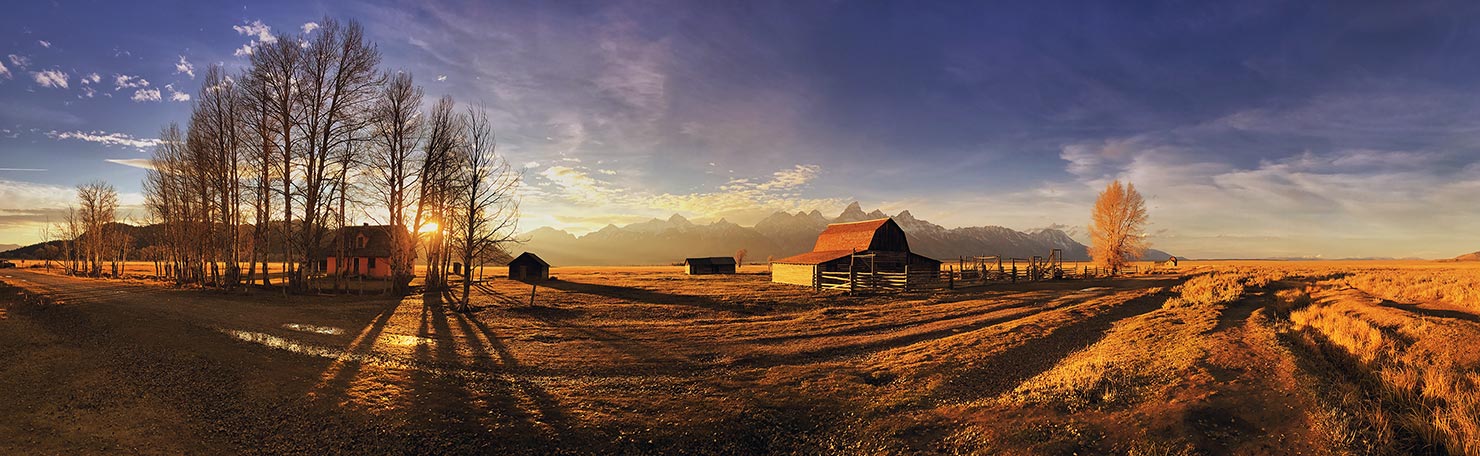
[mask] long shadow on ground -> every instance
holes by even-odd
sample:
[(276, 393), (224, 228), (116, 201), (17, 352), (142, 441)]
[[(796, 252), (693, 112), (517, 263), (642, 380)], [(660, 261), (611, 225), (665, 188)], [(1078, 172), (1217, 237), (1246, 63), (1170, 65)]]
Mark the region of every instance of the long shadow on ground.
[(997, 396), (1015, 387), (1024, 381), (1049, 370), (1073, 353), (1098, 342), (1116, 322), (1151, 312), (1161, 307), (1170, 295), (1164, 291), (1129, 300), (1105, 312), (1068, 326), (1060, 328), (1047, 335), (1006, 350), (999, 354), (975, 363), (975, 367), (964, 369), (955, 375), (955, 381), (949, 382), (936, 392), (937, 396), (956, 399), (968, 400)]

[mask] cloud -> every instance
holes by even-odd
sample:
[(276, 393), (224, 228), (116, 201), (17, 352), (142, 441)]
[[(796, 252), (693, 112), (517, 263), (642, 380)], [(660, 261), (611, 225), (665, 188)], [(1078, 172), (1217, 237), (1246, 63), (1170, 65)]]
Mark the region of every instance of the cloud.
[(260, 44), (271, 44), (276, 42), (277, 38), (271, 34), (271, 28), (264, 24), (259, 20), (254, 21), (240, 25), (233, 26), (233, 29), (240, 34), (253, 37), (250, 41), (234, 51), (234, 55), (240, 57), (249, 56), (254, 52), (254, 48)]
[(791, 169), (774, 172), (772, 180), (757, 185), (756, 188), (762, 190), (788, 190), (797, 188), (802, 186), (814, 179), (820, 171), (820, 166), (816, 165), (798, 165)]
[(61, 88), (65, 89), (69, 87), (68, 83), (70, 76), (60, 70), (54, 69), (52, 70), (46, 70), (38, 72), (33, 72), (32, 75), (36, 83), (44, 87)]
[(271, 28), (263, 23), (259, 20), (254, 21), (240, 25), (233, 26), (233, 29), (241, 35), (252, 36), (258, 41), (264, 44), (270, 44), (276, 42), (277, 38), (271, 34)]
[(8, 58), (11, 63), (16, 66), (18, 70), (25, 70), (29, 68), (31, 62), (29, 58), (24, 56), (20, 56), (15, 54), (9, 54)]
[(38, 40), (38, 44), (42, 46), (44, 48), (50, 48), (52, 44), (48, 41), (42, 40)]
[(85, 97), (86, 98), (93, 98), (96, 94), (96, 90), (91, 87), (85, 85), (80, 88), (82, 93), (79, 98)]
[(133, 101), (148, 102), (159, 102), (162, 98), (160, 90), (156, 89), (138, 89), (131, 98)]
[(101, 77), (98, 73), (90, 73), (80, 78), (79, 77), (79, 82), (85, 85), (97, 83), (101, 81)]
[(144, 169), (154, 169), (153, 167), (152, 160), (148, 159), (105, 159), (104, 161), (121, 165)]
[(445, 75), (438, 75), (436, 78), (437, 81), (445, 81), (447, 78), (447, 76)]
[(183, 73), (188, 75), (192, 80), (195, 76), (193, 64), (187, 61), (186, 57), (183, 55), (179, 55), (179, 60), (175, 65), (175, 74), (179, 74)]
[[(529, 185), (534, 192), (526, 192), (526, 196), (532, 196), (554, 205), (573, 205), (578, 208), (561, 212), (579, 212), (598, 206), (604, 210), (632, 215), (643, 214), (654, 216), (682, 213), (702, 219), (726, 218), (741, 223), (752, 223), (776, 211), (793, 211), (842, 206), (843, 200), (833, 198), (803, 198), (794, 191), (819, 171), (815, 165), (803, 165), (773, 173), (771, 178), (757, 184), (747, 179), (733, 180), (711, 191), (698, 191), (686, 193), (656, 192), (614, 184), (592, 175), (588, 170), (558, 165), (549, 167), (538, 174), (545, 181), (536, 181)], [(619, 174), (612, 170), (595, 170), (596, 175), (613, 176)]]
[(191, 100), (191, 95), (187, 93), (180, 92), (174, 89), (172, 84), (167, 84), (165, 87), (169, 94), (169, 100), (177, 102), (187, 102)]
[(123, 133), (119, 133), (99, 131), (86, 132), (78, 131), (65, 132), (49, 131), (46, 136), (59, 140), (69, 139), (96, 143), (111, 146), (133, 147), (141, 150), (153, 147), (159, 143), (158, 139), (148, 138), (139, 138)]
[(12, 74), (8, 68), (2, 63), (0, 63), (0, 77), (4, 77), (6, 79), (12, 79)]
[(321, 27), (317, 22), (307, 22), (302, 25), (301, 29), (304, 34), (308, 34)]
[(149, 81), (141, 77), (119, 74), (115, 74), (115, 91), (130, 88), (138, 88), (147, 87), (150, 85)]

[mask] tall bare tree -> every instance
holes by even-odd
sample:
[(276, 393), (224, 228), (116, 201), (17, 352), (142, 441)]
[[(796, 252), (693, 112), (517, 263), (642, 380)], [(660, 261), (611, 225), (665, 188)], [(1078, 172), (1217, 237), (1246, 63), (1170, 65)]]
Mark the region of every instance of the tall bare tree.
[(368, 177), (380, 204), (384, 204), (392, 247), (390, 261), (393, 292), (399, 294), (405, 293), (414, 274), (415, 249), (408, 230), (408, 212), (411, 208), (418, 176), (416, 166), (421, 140), (423, 122), (419, 110), (423, 100), (423, 90), (415, 85), (410, 73), (399, 72), (385, 77), (387, 81), (374, 107), (373, 116), (375, 147), (369, 158)]
[(85, 261), (87, 268), (87, 274), (97, 277), (102, 275), (102, 266), (104, 262), (113, 259), (113, 250), (109, 246), (113, 240), (118, 207), (118, 194), (115, 188), (101, 181), (94, 181), (77, 187), (77, 197), (79, 208), (79, 216), (85, 229), (81, 236)]
[(462, 291), (459, 310), (466, 311), (470, 308), (470, 290), (473, 279), (472, 268), (494, 255), (506, 243), (513, 242), (519, 216), (519, 206), (516, 191), (521, 179), (511, 168), (508, 162), (497, 155), (494, 133), (484, 110), (471, 108), (463, 115), (464, 140), (456, 150), (456, 191), (454, 197), (456, 215), (451, 245), (459, 252), (463, 266)]
[[(297, 74), (298, 98), (304, 113), (298, 129), (305, 140), (300, 156), (302, 174), (299, 191), (304, 206), (303, 235), (299, 240), (300, 268), (307, 268), (323, 251), (322, 242), (325, 237), (335, 191), (344, 189), (345, 166), (352, 161), (342, 156), (353, 150), (351, 143), (362, 139), (358, 132), (368, 124), (368, 111), (381, 83), (376, 68), (381, 58), (377, 49), (364, 40), (362, 28), (354, 21), (343, 27), (334, 19), (324, 18), (320, 28), (304, 50), (303, 64)], [(294, 278), (296, 288), (305, 287), (301, 269)]]
[(1089, 229), (1092, 240), (1089, 253), (1096, 263), (1109, 269), (1114, 273), (1119, 273), (1124, 266), (1144, 255), (1147, 245), (1142, 235), (1143, 229), (1148, 220), (1148, 216), (1143, 197), (1135, 188), (1133, 184), (1123, 184), (1117, 180), (1110, 184), (1100, 194), (1096, 202)]
[[(295, 80), (303, 67), (304, 51), (296, 37), (280, 37), (277, 41), (259, 46), (252, 54), (249, 73), (253, 86), (254, 103), (263, 111), (262, 125), (258, 125), (259, 134), (270, 136), (269, 143), (279, 156), (278, 160), (267, 160), (268, 172), (276, 176), (280, 185), (275, 192), (283, 204), (282, 219), (278, 236), (282, 249), (281, 258), (285, 276), (289, 278), (298, 277), (294, 250), (298, 233), (294, 219), (294, 194), (295, 166), (299, 142), (304, 142), (297, 130), (303, 113), (298, 102), (299, 87)], [(264, 264), (264, 284), (268, 273)]]
[(427, 117), (424, 150), (417, 173), (419, 177), (416, 210), (413, 220), (413, 231), (426, 236), (424, 240), (427, 268), (425, 283), (428, 290), (445, 289), (449, 257), (446, 253), (448, 216), (454, 193), (456, 154), (462, 140), (463, 124), (454, 110), (454, 101), (445, 95), (434, 106)]

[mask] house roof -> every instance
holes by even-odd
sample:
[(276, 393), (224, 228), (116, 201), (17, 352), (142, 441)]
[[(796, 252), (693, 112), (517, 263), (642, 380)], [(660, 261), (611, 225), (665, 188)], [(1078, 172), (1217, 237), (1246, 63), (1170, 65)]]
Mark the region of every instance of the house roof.
[(785, 264), (795, 264), (814, 265), (823, 263), (845, 257), (849, 256), (854, 252), (851, 250), (833, 250), (827, 251), (810, 252), (772, 261), (772, 263)]
[(689, 258), (685, 259), (685, 265), (735, 265), (736, 263), (733, 257), (704, 257), (700, 258)]
[(533, 263), (541, 265), (548, 268), (550, 264), (531, 252), (524, 252), (509, 262), (510, 265), (514, 265), (518, 263)]
[(819, 236), (813, 250), (815, 252), (838, 251), (862, 251), (870, 249), (875, 235), (881, 227), (892, 222), (887, 218), (847, 223), (829, 224)]
[[(390, 234), (393, 227), (389, 225), (366, 225), (359, 226), (349, 226), (337, 230), (336, 237), (331, 236), (326, 239), (325, 251), (321, 254), (326, 257), (339, 255), (339, 245), (337, 240), (341, 239), (344, 241), (345, 253), (347, 257), (375, 257), (386, 258), (390, 257), (392, 243)], [(366, 241), (363, 246), (358, 241), (362, 235)]]

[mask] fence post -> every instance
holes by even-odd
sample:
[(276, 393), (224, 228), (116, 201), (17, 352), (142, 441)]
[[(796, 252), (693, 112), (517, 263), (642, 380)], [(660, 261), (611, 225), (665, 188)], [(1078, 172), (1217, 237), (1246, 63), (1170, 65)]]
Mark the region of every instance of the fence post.
[(849, 276), (849, 286), (850, 294), (855, 294), (857, 290), (856, 291), (857, 277), (856, 270), (850, 267)]
[(904, 286), (904, 291), (910, 291), (910, 270), (908, 264), (905, 264), (904, 271), (905, 275), (904, 277), (905, 281)]
[(820, 292), (821, 286), (821, 264), (816, 264), (818, 265), (813, 265), (814, 274), (813, 275), (813, 282), (814, 292)]
[(954, 290), (954, 281), (955, 273), (954, 269), (948, 271), (948, 289)]

